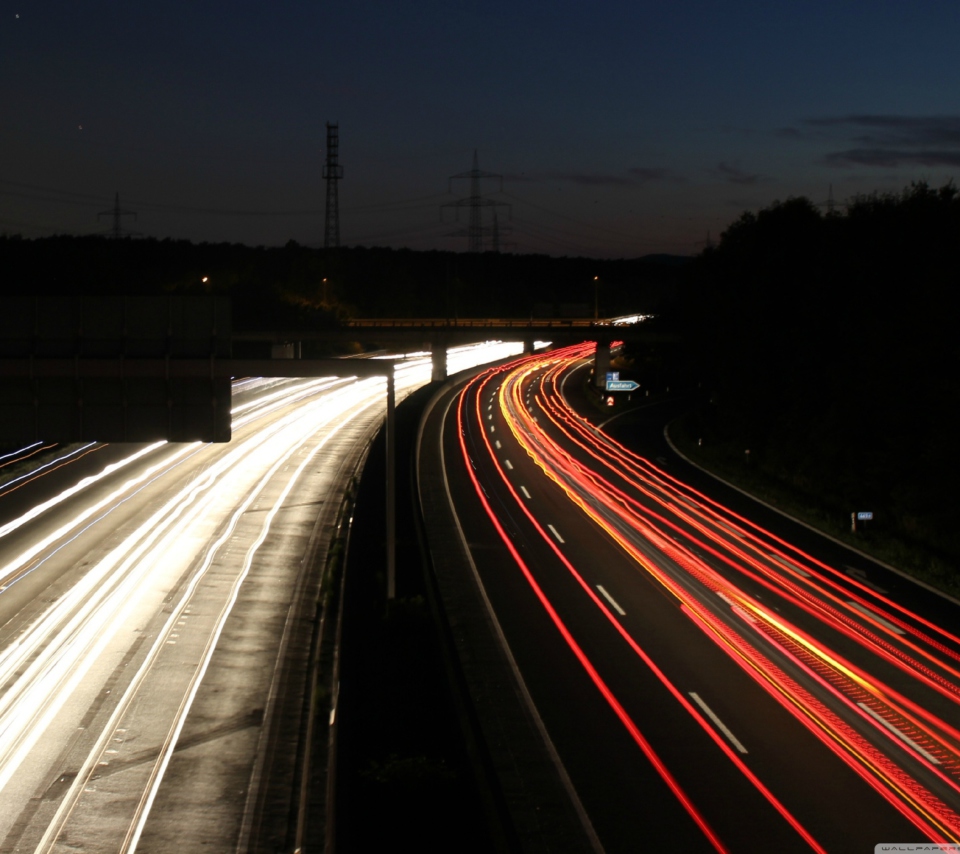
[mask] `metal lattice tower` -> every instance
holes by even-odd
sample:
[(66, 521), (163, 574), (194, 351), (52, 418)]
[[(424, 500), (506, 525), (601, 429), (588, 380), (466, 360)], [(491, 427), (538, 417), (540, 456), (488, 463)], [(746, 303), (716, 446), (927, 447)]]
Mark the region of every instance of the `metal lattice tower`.
[(323, 178), (327, 181), (326, 192), (326, 210), (324, 244), (324, 248), (332, 248), (339, 247), (340, 243), (339, 211), (338, 204), (338, 182), (343, 176), (343, 169), (338, 163), (338, 123), (328, 123), (326, 124), (327, 132), (327, 141), (326, 162), (323, 168)]
[[(470, 196), (442, 205), (441, 208), (454, 208), (457, 214), (462, 207), (468, 207), (468, 225), (466, 230), (461, 229), (447, 236), (466, 236), (468, 240), (468, 252), (483, 252), (484, 233), (490, 230), (483, 225), (482, 212), (483, 208), (493, 208), (495, 216), (495, 207), (505, 207), (510, 211), (511, 205), (482, 197), (480, 189), (481, 179), (499, 179), (502, 192), (502, 175), (480, 171), (478, 164), (478, 157), (476, 149), (473, 156), (473, 167), (470, 171), (456, 174), (448, 179), (448, 191), (452, 193), (452, 184), (453, 180), (466, 178), (470, 180)], [(499, 251), (499, 234), (503, 231), (497, 228), (495, 251)]]
[(135, 220), (137, 215), (133, 211), (121, 209), (119, 201), (119, 193), (115, 193), (115, 203), (112, 209), (98, 213), (98, 219), (103, 216), (112, 216), (112, 227), (109, 233), (113, 239), (120, 239), (123, 235), (121, 220), (122, 216), (132, 216)]

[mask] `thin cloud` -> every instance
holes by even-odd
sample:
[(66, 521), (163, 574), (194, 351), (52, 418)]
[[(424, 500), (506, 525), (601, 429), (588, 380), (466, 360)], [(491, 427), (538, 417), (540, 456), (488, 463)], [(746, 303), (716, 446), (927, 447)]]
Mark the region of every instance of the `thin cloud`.
[(774, 133), (776, 137), (784, 139), (798, 140), (807, 138), (808, 135), (797, 128), (793, 127), (778, 128)]
[[(518, 179), (529, 182), (544, 181), (558, 181), (590, 187), (636, 187), (650, 182), (671, 183), (683, 183), (686, 179), (680, 175), (662, 167), (641, 167), (631, 168), (622, 173), (608, 173), (565, 171), (556, 171), (537, 173), (521, 173)], [(514, 176), (505, 176), (506, 179)]]
[(520, 173), (504, 173), (503, 178), (505, 182), (514, 183), (538, 183), (541, 179), (523, 172)]
[(683, 177), (674, 173), (667, 169), (658, 167), (633, 167), (627, 171), (632, 177), (644, 183), (649, 182), (681, 183), (685, 181)]
[(730, 165), (725, 162), (720, 162), (717, 167), (717, 171), (726, 178), (729, 182), (741, 185), (754, 185), (769, 180), (757, 173), (749, 173), (735, 166)]
[(875, 167), (892, 168), (903, 166), (946, 167), (960, 167), (960, 148), (954, 151), (942, 150), (913, 151), (873, 147), (875, 148), (859, 148), (829, 153), (821, 161), (827, 166), (855, 166), (859, 165)]
[(615, 174), (582, 173), (576, 172), (553, 172), (544, 174), (544, 179), (557, 180), (587, 186), (628, 186), (634, 183), (631, 179), (622, 175)]
[(860, 132), (854, 139), (881, 145), (890, 144), (902, 147), (915, 146), (960, 147), (960, 116), (941, 115), (937, 116), (907, 116), (868, 114), (853, 114), (845, 116), (806, 119), (806, 124), (826, 128), (846, 128)]

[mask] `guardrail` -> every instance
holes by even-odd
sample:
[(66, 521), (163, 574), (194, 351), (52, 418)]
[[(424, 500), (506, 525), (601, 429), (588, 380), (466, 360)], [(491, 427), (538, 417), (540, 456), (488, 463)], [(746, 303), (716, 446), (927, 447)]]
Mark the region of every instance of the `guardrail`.
[(577, 318), (527, 319), (460, 318), (456, 319), (421, 318), (354, 318), (342, 320), (342, 325), (348, 327), (373, 328), (486, 328), (587, 328), (611, 325), (612, 321)]

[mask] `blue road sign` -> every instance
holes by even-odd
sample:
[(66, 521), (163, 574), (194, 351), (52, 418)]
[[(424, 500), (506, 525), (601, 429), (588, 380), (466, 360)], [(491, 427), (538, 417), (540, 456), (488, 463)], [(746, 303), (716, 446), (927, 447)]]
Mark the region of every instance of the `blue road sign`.
[(631, 380), (627, 380), (623, 381), (619, 380), (608, 380), (606, 383), (606, 391), (633, 391), (639, 388), (639, 383)]

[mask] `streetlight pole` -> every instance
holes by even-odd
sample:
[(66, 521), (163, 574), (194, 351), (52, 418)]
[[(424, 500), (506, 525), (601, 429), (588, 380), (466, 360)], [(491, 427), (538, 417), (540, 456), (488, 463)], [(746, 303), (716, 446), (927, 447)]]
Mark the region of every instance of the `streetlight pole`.
[(597, 322), (599, 318), (598, 311), (598, 297), (599, 279), (598, 275), (593, 277), (594, 287), (594, 321)]

